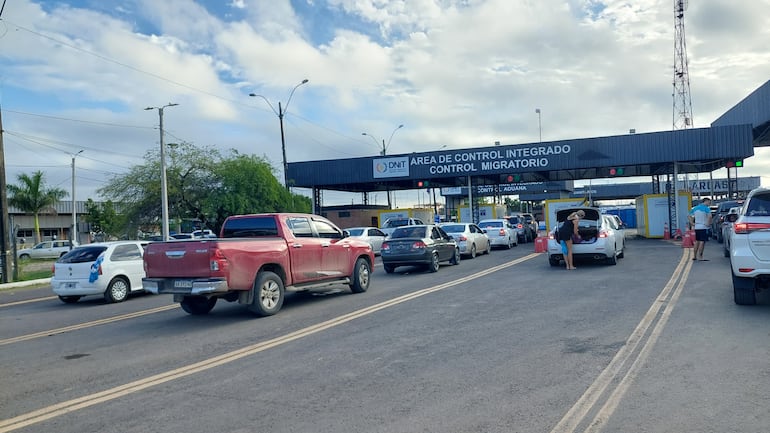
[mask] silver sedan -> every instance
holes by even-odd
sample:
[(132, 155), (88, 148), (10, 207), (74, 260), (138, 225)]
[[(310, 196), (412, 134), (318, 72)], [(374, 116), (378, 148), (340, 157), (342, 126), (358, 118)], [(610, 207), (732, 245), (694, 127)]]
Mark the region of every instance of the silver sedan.
[(383, 242), (387, 236), (381, 229), (374, 227), (352, 227), (343, 230), (348, 233), (348, 237), (354, 237), (369, 243), (370, 244), (375, 255), (379, 255), (381, 251), (381, 247)]
[(475, 224), (469, 223), (442, 223), (438, 225), (443, 228), (445, 232), (455, 239), (460, 249), (461, 254), (471, 258), (475, 258), (477, 254), (489, 254), (491, 250), (491, 243), (489, 238), (483, 230)]

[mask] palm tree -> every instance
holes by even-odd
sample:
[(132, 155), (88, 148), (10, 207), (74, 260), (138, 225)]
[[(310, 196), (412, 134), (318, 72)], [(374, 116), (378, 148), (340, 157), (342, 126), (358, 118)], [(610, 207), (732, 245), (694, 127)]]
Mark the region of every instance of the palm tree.
[(58, 201), (66, 197), (69, 194), (61, 188), (46, 188), (44, 180), (44, 175), (42, 171), (36, 171), (31, 176), (24, 174), (16, 175), (20, 185), (7, 185), (9, 196), (8, 200), (9, 204), (25, 212), (32, 213), (34, 217), (35, 243), (41, 242), (40, 235), (39, 214), (43, 211), (51, 207)]

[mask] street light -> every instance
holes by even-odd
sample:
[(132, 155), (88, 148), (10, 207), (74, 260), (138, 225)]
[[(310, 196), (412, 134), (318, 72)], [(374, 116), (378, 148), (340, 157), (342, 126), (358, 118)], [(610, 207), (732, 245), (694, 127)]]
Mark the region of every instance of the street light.
[(165, 241), (169, 240), (169, 227), (168, 204), (167, 177), (166, 172), (165, 149), (164, 139), (163, 116), (164, 108), (180, 105), (176, 103), (169, 103), (160, 107), (146, 107), (145, 110), (153, 110), (157, 109), (159, 114), (160, 145), (161, 173), (161, 194), (162, 216), (162, 239)]
[(541, 117), (541, 112), (540, 108), (536, 108), (535, 111), (537, 113), (538, 117), (539, 137), (539, 142), (542, 143), (542, 136)]
[(283, 118), (286, 111), (287, 110), (292, 97), (297, 88), (304, 84), (308, 83), (309, 79), (304, 79), (292, 89), (286, 103), (286, 107), (282, 108), (280, 100), (278, 103), (278, 110), (277, 112), (270, 102), (265, 96), (253, 93), (248, 94), (251, 97), (260, 97), (266, 102), (273, 112), (277, 115), (279, 119), (281, 136), (282, 154), (283, 169), (285, 188), (289, 191), (288, 167), (286, 155), (285, 139), (283, 123)]
[[(404, 126), (402, 123), (393, 130), (388, 140), (387, 145), (384, 139), (382, 141), (382, 149), (380, 155), (384, 157), (387, 153), (387, 149), (388, 149), (394, 134), (398, 130)], [(387, 191), (388, 209), (392, 208), (392, 203), (391, 196), (389, 188)], [(367, 136), (373, 139), (376, 145), (379, 146), (379, 141), (372, 135), (362, 131), (362, 135)]]
[(72, 229), (70, 235), (70, 249), (74, 248), (74, 243), (78, 241), (77, 238), (77, 221), (76, 210), (75, 187), (75, 158), (84, 151), (80, 149), (80, 151), (73, 155), (71, 160), (72, 176), (72, 183), (71, 187), (72, 195)]

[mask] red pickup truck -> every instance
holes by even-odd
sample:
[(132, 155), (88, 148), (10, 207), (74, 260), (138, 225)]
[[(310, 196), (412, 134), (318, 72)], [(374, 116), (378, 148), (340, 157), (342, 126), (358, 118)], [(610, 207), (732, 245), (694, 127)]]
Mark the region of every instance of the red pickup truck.
[(274, 213), (232, 216), (226, 219), (218, 239), (197, 239), (150, 243), (145, 249), (143, 289), (156, 294), (174, 294), (174, 302), (179, 302), (183, 310), (192, 315), (208, 314), (219, 299), (244, 304), (258, 316), (274, 315), (282, 307), (285, 291), (306, 291), (332, 285), (348, 284), (354, 294), (368, 290), (374, 259), (373, 252), (369, 243), (346, 237), (343, 231), (321, 216), (305, 214)]

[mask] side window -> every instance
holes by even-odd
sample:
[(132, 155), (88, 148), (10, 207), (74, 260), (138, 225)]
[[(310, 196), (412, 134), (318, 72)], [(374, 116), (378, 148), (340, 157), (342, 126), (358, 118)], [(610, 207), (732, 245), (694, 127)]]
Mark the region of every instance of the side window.
[(378, 229), (371, 229), (370, 231), (370, 235), (375, 236), (386, 236), (385, 233)]
[(287, 219), (287, 224), (295, 237), (313, 237), (312, 229), (311, 228), (309, 219), (305, 217), (291, 217)]
[(318, 220), (314, 220), (313, 223), (315, 227), (319, 237), (323, 238), (332, 239), (340, 239), (343, 237), (341, 232), (334, 226), (325, 221)]
[(128, 244), (126, 245), (122, 245), (116, 246), (114, 250), (111, 255), (111, 260), (114, 261), (142, 260), (142, 255), (140, 250), (138, 246), (133, 244)]
[(417, 225), (422, 225), (425, 223), (419, 219), (414, 219), (414, 224)]

